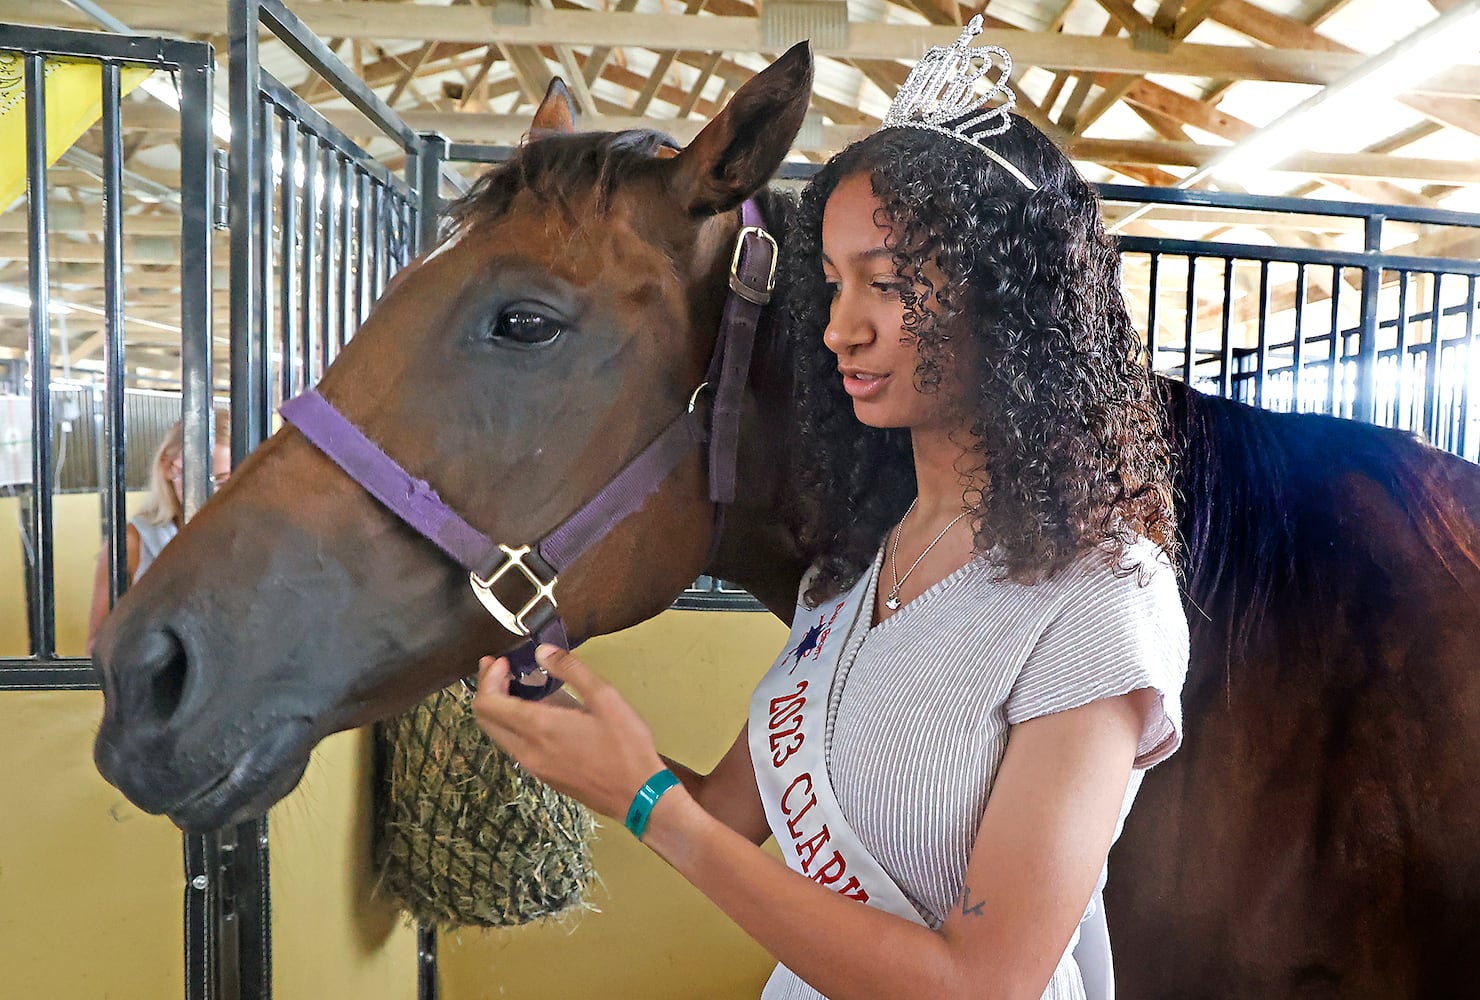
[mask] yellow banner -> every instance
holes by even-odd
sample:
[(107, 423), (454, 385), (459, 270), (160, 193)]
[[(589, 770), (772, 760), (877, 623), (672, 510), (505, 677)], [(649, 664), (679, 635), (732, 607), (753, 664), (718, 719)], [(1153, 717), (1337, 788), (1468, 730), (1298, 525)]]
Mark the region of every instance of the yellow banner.
[[(102, 112), (101, 63), (91, 60), (47, 59), (45, 63), (46, 96), (47, 163), (52, 164), (100, 119)], [(23, 55), (10, 51), (0, 51), (0, 211), (4, 211), (26, 192), (26, 111)], [(152, 73), (149, 67), (124, 65), (120, 74), (120, 95), (129, 93)]]

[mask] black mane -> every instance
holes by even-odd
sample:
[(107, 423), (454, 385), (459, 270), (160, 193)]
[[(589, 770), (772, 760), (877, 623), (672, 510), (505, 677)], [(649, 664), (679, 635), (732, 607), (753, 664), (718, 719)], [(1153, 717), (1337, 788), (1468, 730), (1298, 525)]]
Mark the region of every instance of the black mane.
[[(1193, 646), (1224, 651), (1228, 666), (1246, 656), (1266, 627), (1278, 623), (1272, 641), (1319, 646), (1324, 616), (1338, 612), (1339, 598), (1392, 573), (1389, 550), (1411, 539), (1371, 536), (1371, 523), (1350, 516), (1354, 476), (1372, 481), (1406, 516), (1426, 559), (1435, 559), (1462, 589), (1480, 586), (1480, 468), (1401, 431), (1321, 415), (1275, 413), (1189, 390), (1180, 383), (1164, 382), (1176, 472), (1180, 533), (1184, 543), (1184, 576)], [(1403, 586), (1402, 580), (1383, 580), (1384, 585)]]

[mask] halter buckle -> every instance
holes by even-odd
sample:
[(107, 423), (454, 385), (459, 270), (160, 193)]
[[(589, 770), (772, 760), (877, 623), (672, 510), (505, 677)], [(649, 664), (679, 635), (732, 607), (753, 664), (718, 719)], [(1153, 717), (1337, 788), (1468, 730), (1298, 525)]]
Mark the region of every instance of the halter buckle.
[[(779, 247), (773, 235), (764, 228), (753, 226), (746, 226), (741, 229), (737, 237), (730, 268), (729, 284), (732, 291), (754, 304), (763, 306), (769, 303), (775, 284)], [(740, 276), (740, 264), (743, 251), (747, 244), (747, 237), (754, 237), (763, 243), (769, 245), (768, 275), (764, 287), (760, 288), (747, 284)]]
[[(469, 577), (474, 594), (493, 617), (510, 632), (521, 637), (530, 637), (552, 619), (559, 610), (554, 591), (559, 576), (528, 544), (514, 549), (500, 543), (498, 547), (506, 558), (485, 578), (479, 577), (475, 571)], [(515, 569), (534, 589), (534, 595), (515, 613), (506, 607), (492, 591), (493, 586)], [(537, 614), (533, 620), (528, 620), (532, 614)]]

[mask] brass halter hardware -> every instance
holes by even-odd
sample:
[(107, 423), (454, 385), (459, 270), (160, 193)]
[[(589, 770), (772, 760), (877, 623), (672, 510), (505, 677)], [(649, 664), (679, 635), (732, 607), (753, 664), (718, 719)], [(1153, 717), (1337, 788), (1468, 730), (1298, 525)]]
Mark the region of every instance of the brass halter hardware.
[[(559, 577), (541, 561), (537, 564), (525, 561), (528, 557), (538, 561), (538, 556), (528, 544), (513, 549), (500, 543), (497, 547), (505, 554), (505, 560), (485, 579), (474, 573), (469, 574), (471, 586), (477, 598), (495, 619), (509, 631), (522, 637), (529, 637), (558, 612), (558, 606), (554, 591)], [(516, 612), (507, 609), (492, 591), (493, 586), (515, 569), (534, 589), (533, 596)], [(536, 620), (531, 623), (525, 620), (537, 610), (541, 612)], [(546, 608), (540, 608), (541, 602), (549, 602)], [(548, 574), (548, 579), (542, 574), (542, 570)]]

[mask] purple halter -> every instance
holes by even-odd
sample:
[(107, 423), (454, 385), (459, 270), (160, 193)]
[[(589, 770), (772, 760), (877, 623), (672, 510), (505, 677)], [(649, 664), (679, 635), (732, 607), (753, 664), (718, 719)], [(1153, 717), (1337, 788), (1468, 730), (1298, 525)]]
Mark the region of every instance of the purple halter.
[[(709, 497), (716, 506), (715, 546), (722, 528), (723, 506), (734, 501), (740, 408), (759, 319), (774, 286), (778, 248), (753, 199), (742, 204), (740, 229), (730, 267), (730, 289), (706, 379), (694, 392), (686, 412), (678, 416), (598, 494), (537, 543), (512, 547), (494, 542), (451, 510), (428, 483), (412, 476), (312, 388), (282, 405), (281, 415), (372, 496), (469, 572), (474, 595), (505, 629), (530, 641), (509, 656), (516, 679), (539, 670), (532, 654), (540, 642), (571, 648), (554, 595), (559, 575), (628, 516), (640, 510), (689, 450), (709, 439)], [(547, 676), (542, 685), (513, 684), (510, 690), (526, 698), (542, 698), (558, 688), (559, 682)], [(708, 435), (697, 409), (698, 396), (705, 387), (713, 387), (714, 398)], [(511, 592), (522, 587), (525, 593), (509, 604)]]

